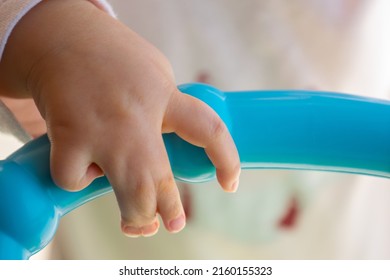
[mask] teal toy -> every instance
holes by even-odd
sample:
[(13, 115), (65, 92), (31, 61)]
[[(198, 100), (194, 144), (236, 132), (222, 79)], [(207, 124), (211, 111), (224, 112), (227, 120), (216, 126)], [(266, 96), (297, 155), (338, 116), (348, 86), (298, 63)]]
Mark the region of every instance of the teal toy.
[[(232, 135), (238, 149), (243, 169), (252, 168), (274, 168), (316, 170), (355, 173), (390, 178), (390, 105), (389, 101), (336, 93), (298, 90), (271, 91), (223, 92), (215, 88), (201, 84), (188, 84), (180, 87), (181, 91), (194, 96), (209, 104), (223, 119)], [(108, 181), (105, 177), (97, 179), (88, 187), (78, 192), (67, 192), (56, 186), (51, 179), (49, 168), (50, 144), (46, 135), (30, 142), (0, 163), (0, 259), (26, 259), (46, 246), (53, 237), (61, 217), (73, 209), (91, 200), (112, 190)], [(177, 179), (194, 183), (214, 179), (214, 169), (203, 150), (184, 141), (174, 134), (165, 134), (164, 139), (174, 174)]]

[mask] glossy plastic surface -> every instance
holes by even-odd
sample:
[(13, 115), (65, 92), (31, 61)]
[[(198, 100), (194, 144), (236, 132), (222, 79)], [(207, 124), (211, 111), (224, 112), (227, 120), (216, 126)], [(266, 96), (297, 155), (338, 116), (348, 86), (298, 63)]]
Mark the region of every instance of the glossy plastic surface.
[[(390, 101), (379, 100), (343, 94), (309, 91), (274, 91), (222, 92), (210, 86), (198, 84), (190, 84), (179, 87), (184, 92), (190, 94), (206, 102), (218, 113), (228, 126), (238, 148), (243, 168), (270, 168), (303, 169), (356, 173), (390, 178)], [(106, 178), (99, 178), (83, 191), (77, 192), (67, 192), (59, 188), (52, 182), (49, 169), (50, 144), (46, 135), (29, 143), (0, 163), (0, 259), (26, 259), (47, 245), (54, 235), (60, 218), (73, 209), (88, 201), (112, 190)], [(174, 174), (177, 179), (196, 183), (214, 178), (215, 170), (202, 149), (189, 144), (173, 134), (165, 134), (164, 139)]]

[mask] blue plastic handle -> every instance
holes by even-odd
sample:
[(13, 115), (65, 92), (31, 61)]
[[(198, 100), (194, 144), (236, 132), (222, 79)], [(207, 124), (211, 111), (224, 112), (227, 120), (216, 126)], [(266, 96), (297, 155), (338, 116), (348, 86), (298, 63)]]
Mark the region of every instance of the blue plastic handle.
[[(194, 96), (206, 102), (217, 112), (227, 125), (237, 146), (243, 168), (272, 168), (317, 170), (356, 173), (390, 178), (390, 102), (388, 101), (343, 94), (311, 91), (268, 91), (222, 92), (215, 88), (200, 84), (188, 84), (180, 87), (181, 91)], [(99, 178), (81, 192), (68, 192), (56, 187), (51, 178), (49, 168), (50, 144), (46, 135), (28, 143), (5, 160), (0, 162), (0, 259), (26, 259), (46, 246), (54, 236), (60, 218), (73, 209), (90, 200), (113, 190), (105, 177)], [(178, 179), (194, 183), (212, 179), (216, 171), (202, 149), (189, 144), (173, 134), (165, 134), (164, 139), (174, 175)]]

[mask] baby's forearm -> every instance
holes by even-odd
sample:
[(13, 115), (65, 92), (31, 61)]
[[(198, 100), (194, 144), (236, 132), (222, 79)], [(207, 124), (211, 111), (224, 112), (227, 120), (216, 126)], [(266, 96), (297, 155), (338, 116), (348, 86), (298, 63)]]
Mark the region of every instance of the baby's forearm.
[[(39, 3), (46, 0), (0, 0), (0, 61), (7, 41), (15, 26), (24, 16), (26, 14)], [(94, 4), (98, 8), (106, 12), (115, 18), (116, 16), (110, 4), (105, 0), (79, 0), (82, 1), (88, 1)]]
[(17, 0), (13, 1), (5, 0), (0, 0), (0, 60), (4, 50), (7, 40), (13, 29), (19, 20), (31, 9), (42, 0)]
[[(77, 40), (82, 40), (83, 38), (78, 37), (77, 31), (82, 28), (88, 28), (96, 17), (96, 13), (115, 16), (112, 10), (105, 0), (93, 0), (89, 1), (81, 0), (64, 1), (58, 0), (43, 1), (39, 0), (21, 0), (17, 1), (0, 1), (0, 95), (5, 96), (19, 98), (30, 97), (29, 75), (33, 73), (34, 67), (43, 57), (59, 50), (69, 44), (77, 44)], [(107, 13), (102, 13), (101, 10)]]

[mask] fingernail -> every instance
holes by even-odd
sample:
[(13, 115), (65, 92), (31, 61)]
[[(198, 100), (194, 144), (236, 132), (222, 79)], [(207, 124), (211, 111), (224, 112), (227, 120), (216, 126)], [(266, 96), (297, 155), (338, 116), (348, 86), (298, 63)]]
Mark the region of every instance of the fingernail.
[(128, 237), (133, 237), (131, 238), (139, 237), (142, 233), (141, 229), (136, 227), (129, 226), (125, 226), (123, 229), (123, 233)]
[(184, 228), (185, 224), (185, 217), (186, 216), (182, 215), (181, 216), (169, 222), (168, 227), (170, 232), (174, 233), (178, 232)]
[(158, 224), (159, 224), (158, 220), (152, 224), (142, 227), (141, 230), (143, 236), (148, 237), (152, 236), (156, 234), (158, 230)]
[(230, 189), (230, 192), (236, 192), (238, 188), (239, 184), (239, 180), (236, 180), (232, 185)]
[(144, 226), (139, 228), (137, 227), (129, 226), (125, 226), (123, 230), (125, 235), (129, 237), (138, 237), (142, 235), (142, 236), (149, 237), (157, 233), (159, 225), (159, 223), (157, 219), (155, 222), (149, 225)]

